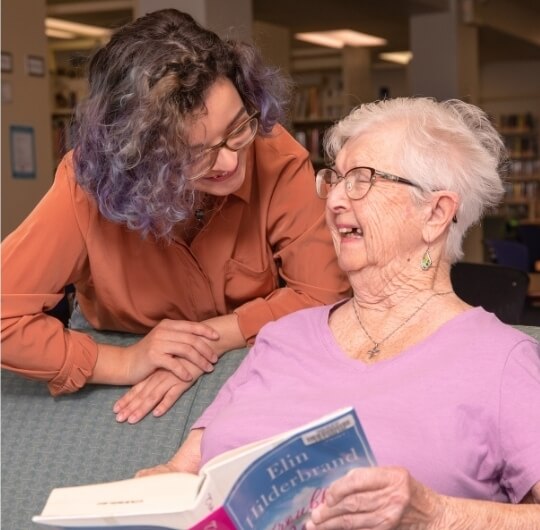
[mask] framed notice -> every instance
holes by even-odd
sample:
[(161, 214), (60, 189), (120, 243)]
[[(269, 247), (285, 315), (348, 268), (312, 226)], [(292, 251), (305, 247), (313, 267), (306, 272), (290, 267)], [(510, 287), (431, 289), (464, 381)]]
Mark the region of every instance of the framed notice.
[(26, 55), (26, 70), (28, 75), (33, 76), (43, 77), (45, 74), (45, 62), (44, 57), (40, 56), (32, 55)]
[(35, 146), (35, 139), (33, 127), (26, 126), (12, 125), (10, 128), (10, 140), (11, 156), (12, 176), (15, 178), (36, 178)]
[(1, 82), (1, 101), (3, 104), (7, 104), (12, 102), (12, 86), (11, 81), (5, 80), (7, 79), (2, 79)]
[(1, 54), (1, 72), (4, 73), (9, 73), (13, 72), (13, 61), (12, 54), (9, 52), (2, 51)]

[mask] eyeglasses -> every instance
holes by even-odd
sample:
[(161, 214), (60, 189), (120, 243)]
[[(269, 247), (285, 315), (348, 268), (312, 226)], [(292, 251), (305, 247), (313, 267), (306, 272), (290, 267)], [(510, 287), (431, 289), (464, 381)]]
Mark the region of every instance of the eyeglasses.
[(331, 190), (342, 180), (345, 182), (345, 191), (348, 197), (353, 200), (359, 200), (365, 197), (378, 178), (400, 183), (422, 189), (420, 186), (406, 179), (368, 167), (355, 167), (347, 171), (343, 176), (338, 174), (334, 169), (326, 168), (319, 170), (316, 175), (316, 188), (318, 196), (323, 199), (327, 198)]
[(204, 177), (214, 166), (220, 151), (224, 147), (231, 151), (236, 152), (249, 145), (254, 139), (257, 133), (258, 127), (258, 118), (261, 112), (257, 111), (250, 116), (233, 130), (220, 142), (195, 154), (188, 162), (184, 168), (186, 179), (192, 181)]

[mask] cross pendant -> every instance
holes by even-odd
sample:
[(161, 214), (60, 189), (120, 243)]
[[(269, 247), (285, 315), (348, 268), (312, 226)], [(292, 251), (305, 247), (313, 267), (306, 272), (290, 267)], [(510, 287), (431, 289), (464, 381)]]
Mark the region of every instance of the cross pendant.
[(379, 353), (380, 353), (379, 346), (379, 344), (375, 343), (374, 347), (369, 350), (367, 352), (370, 359)]

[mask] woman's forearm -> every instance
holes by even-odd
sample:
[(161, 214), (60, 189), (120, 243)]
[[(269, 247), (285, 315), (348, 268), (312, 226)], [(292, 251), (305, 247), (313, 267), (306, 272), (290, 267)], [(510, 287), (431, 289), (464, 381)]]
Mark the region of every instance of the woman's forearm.
[(441, 516), (429, 530), (538, 530), (540, 526), (540, 504), (507, 504), (485, 501), (467, 500), (448, 497), (441, 497), (442, 507)]
[(219, 339), (212, 341), (207, 342), (219, 357), (226, 352), (235, 349), (246, 347), (246, 342), (240, 330), (238, 322), (238, 318), (236, 314), (228, 314), (225, 315), (214, 317), (204, 321), (204, 323), (215, 329), (219, 335)]
[(171, 459), (168, 464), (175, 471), (187, 472), (197, 474), (200, 468), (201, 454), (201, 441), (204, 429), (192, 429), (186, 439), (177, 452)]

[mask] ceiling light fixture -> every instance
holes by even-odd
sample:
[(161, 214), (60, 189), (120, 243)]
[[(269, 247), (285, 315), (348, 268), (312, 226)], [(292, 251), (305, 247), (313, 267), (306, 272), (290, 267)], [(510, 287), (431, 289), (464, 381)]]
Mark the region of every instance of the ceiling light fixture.
[(397, 52), (385, 52), (379, 54), (379, 58), (386, 61), (393, 62), (399, 64), (405, 65), (409, 63), (412, 59), (413, 55), (411, 51), (401, 51)]
[(387, 44), (386, 40), (382, 38), (346, 29), (337, 30), (318, 32), (312, 32), (296, 33), (295, 38), (299, 40), (322, 46), (334, 48), (342, 48), (346, 46), (360, 47), (379, 46)]
[(45, 33), (47, 37), (63, 39), (74, 39), (78, 36), (75, 33), (51, 28), (46, 28)]
[(57, 30), (74, 33), (76, 36), (80, 36), (100, 38), (106, 38), (111, 37), (112, 31), (108, 29), (96, 26), (68, 21), (66, 20), (47, 17), (45, 20), (45, 24), (46, 30)]

